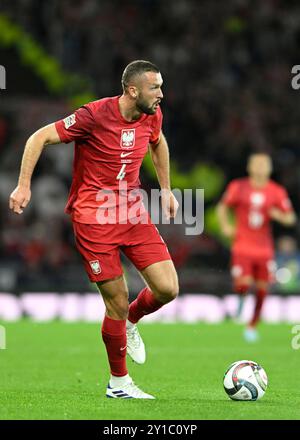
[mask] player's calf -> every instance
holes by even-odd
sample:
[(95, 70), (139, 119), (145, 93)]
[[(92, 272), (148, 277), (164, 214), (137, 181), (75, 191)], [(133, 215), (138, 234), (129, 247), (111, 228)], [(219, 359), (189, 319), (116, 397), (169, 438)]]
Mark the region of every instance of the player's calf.
[(261, 314), (262, 309), (265, 299), (267, 295), (267, 290), (266, 288), (258, 287), (256, 293), (256, 300), (255, 307), (254, 311), (253, 316), (249, 324), (251, 326), (250, 327), (254, 328), (257, 324), (259, 321)]
[(234, 285), (234, 290), (238, 295), (238, 305), (235, 316), (235, 320), (239, 323), (241, 319), (244, 303), (245, 297), (248, 292), (249, 288), (249, 284), (243, 283), (237, 283), (237, 281)]

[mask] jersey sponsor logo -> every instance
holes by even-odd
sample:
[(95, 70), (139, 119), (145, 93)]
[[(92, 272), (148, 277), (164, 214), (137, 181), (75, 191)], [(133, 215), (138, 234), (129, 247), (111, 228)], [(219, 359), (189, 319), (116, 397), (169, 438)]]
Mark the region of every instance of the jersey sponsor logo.
[(101, 272), (101, 267), (99, 261), (100, 260), (92, 260), (94, 261), (89, 261), (89, 263), (91, 267), (93, 273), (96, 274), (100, 274)]
[(64, 124), (66, 129), (68, 129), (76, 123), (76, 119), (75, 114), (71, 114), (71, 115), (67, 117), (64, 120), (63, 118)]
[(257, 208), (262, 206), (264, 204), (265, 200), (265, 195), (261, 193), (255, 192), (250, 194), (250, 201), (253, 206), (257, 207)]
[(120, 158), (126, 157), (132, 154), (133, 154), (133, 150), (132, 152), (122, 152), (120, 156), (122, 157)]
[(135, 129), (123, 129), (121, 132), (121, 140), (120, 142), (121, 148), (130, 149), (134, 147), (135, 143)]

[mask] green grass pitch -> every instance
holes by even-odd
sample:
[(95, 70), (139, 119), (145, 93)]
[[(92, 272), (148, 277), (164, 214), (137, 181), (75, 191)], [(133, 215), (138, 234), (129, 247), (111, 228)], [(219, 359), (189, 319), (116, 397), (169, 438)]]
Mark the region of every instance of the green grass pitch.
[[(300, 350), (293, 350), (291, 346), (291, 325), (260, 325), (261, 341), (255, 344), (246, 344), (242, 338), (242, 326), (228, 322), (218, 325), (192, 324), (140, 324), (140, 330), (146, 344), (148, 356), (146, 364), (136, 365), (128, 358), (129, 371), (135, 381), (145, 391), (156, 395), (156, 400), (150, 401), (106, 399), (105, 390), (108, 379), (108, 367), (103, 344), (100, 335), (100, 325), (81, 323), (35, 323), (25, 320), (16, 323), (2, 323), (6, 329), (7, 348), (0, 351), (0, 419), (93, 419), (108, 420), (165, 419), (169, 420), (214, 419), (300, 419)], [(231, 362), (243, 359), (255, 360), (264, 367), (269, 377), (269, 386), (262, 400), (255, 402), (234, 402), (227, 397), (223, 389), (222, 381), (224, 372)]]

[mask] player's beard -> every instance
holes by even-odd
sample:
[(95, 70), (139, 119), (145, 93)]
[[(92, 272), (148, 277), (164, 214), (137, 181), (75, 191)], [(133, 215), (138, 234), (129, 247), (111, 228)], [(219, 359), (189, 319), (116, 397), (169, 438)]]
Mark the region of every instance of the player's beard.
[(136, 106), (139, 111), (148, 115), (152, 115), (156, 113), (157, 107), (155, 109), (154, 105), (158, 103), (155, 103), (151, 106), (149, 106), (145, 100), (141, 97), (136, 100)]

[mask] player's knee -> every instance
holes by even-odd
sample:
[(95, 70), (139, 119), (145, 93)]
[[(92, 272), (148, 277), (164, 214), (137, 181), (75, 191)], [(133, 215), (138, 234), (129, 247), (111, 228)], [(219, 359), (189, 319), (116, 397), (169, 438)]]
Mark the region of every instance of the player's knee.
[(111, 318), (114, 319), (122, 320), (127, 319), (129, 310), (129, 304), (127, 299), (116, 299), (118, 298), (114, 299), (114, 300), (105, 302), (107, 315)]
[(249, 286), (250, 285), (243, 283), (235, 283), (234, 286), (234, 291), (239, 294), (241, 295), (245, 295), (247, 292), (248, 294)]
[(162, 283), (159, 288), (157, 293), (158, 295), (159, 300), (165, 303), (171, 302), (173, 300), (178, 296), (179, 290), (178, 280), (174, 278), (174, 280), (167, 282)]

